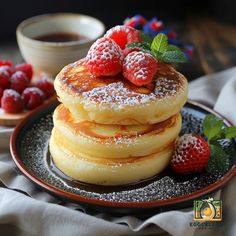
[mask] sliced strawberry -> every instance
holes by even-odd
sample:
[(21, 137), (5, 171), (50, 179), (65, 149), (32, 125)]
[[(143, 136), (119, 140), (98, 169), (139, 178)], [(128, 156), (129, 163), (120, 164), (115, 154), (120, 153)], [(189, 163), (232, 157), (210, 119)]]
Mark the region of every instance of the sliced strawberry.
[(33, 75), (33, 69), (31, 64), (25, 63), (21, 63), (23, 64), (17, 64), (15, 67), (15, 71), (21, 71), (25, 73), (29, 80), (31, 80)]
[(22, 92), (29, 84), (29, 80), (25, 73), (21, 71), (17, 71), (11, 76), (10, 81), (10, 88), (15, 90), (20, 93), (22, 93)]
[(152, 80), (157, 71), (158, 67), (157, 61), (156, 61), (154, 57), (147, 53), (145, 53), (141, 51), (137, 52), (136, 51), (127, 55), (124, 60), (123, 67), (123, 76), (132, 83), (138, 86), (141, 86), (149, 84)]
[(6, 89), (3, 93), (3, 95), (1, 101), (1, 106), (7, 114), (8, 113), (19, 113), (23, 111), (24, 107), (24, 103), (22, 99), (21, 98), (20, 94), (14, 90), (10, 89)]
[(193, 134), (186, 134), (182, 136), (181, 136), (176, 143), (175, 151), (173, 155), (173, 157), (171, 161), (171, 168), (172, 168), (174, 172), (181, 174), (188, 174), (192, 173), (201, 172), (207, 164), (209, 160), (210, 156), (210, 148), (208, 143), (203, 138)]
[(44, 95), (43, 91), (36, 87), (29, 87), (24, 90), (22, 94), (22, 99), (23, 99), (26, 106), (26, 108), (30, 110), (35, 108), (42, 104), (44, 102), (45, 94)]
[(87, 67), (90, 72), (96, 76), (113, 76), (117, 74), (121, 71), (122, 68), (123, 56), (122, 50), (120, 48), (112, 39), (108, 38), (100, 38), (92, 45), (87, 55), (86, 60)]
[(116, 26), (107, 31), (104, 37), (107, 37), (112, 39), (119, 45), (122, 50), (125, 49), (126, 45), (132, 43), (137, 42), (141, 42), (141, 38), (140, 33), (139, 31), (131, 27), (123, 25), (120, 25)]

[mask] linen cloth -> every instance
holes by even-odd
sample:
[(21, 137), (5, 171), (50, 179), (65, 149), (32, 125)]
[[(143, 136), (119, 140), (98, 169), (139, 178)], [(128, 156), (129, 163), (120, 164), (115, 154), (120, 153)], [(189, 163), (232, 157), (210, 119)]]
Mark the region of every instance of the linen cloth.
[[(28, 179), (18, 173), (12, 160), (9, 153), (9, 140), (12, 129), (0, 127), (0, 235), (13, 236), (44, 235), (42, 236), (61, 235), (101, 236), (132, 235), (174, 235), (178, 236), (187, 235), (227, 235), (231, 236), (236, 235), (236, 206), (235, 202), (236, 190), (236, 176), (220, 191), (215, 194), (215, 199), (222, 199), (223, 203), (223, 227), (201, 229), (195, 228), (189, 225), (193, 218), (192, 208), (175, 211), (170, 211), (157, 214), (153, 211), (153, 216), (145, 220), (141, 220), (132, 216), (115, 217), (111, 215), (103, 213), (99, 214), (91, 214), (84, 212), (83, 208), (76, 204), (62, 202), (43, 191), (38, 190)], [(189, 98), (194, 99), (213, 106), (215, 110), (222, 114), (236, 125), (236, 67), (208, 76), (204, 76), (194, 81), (189, 84)]]

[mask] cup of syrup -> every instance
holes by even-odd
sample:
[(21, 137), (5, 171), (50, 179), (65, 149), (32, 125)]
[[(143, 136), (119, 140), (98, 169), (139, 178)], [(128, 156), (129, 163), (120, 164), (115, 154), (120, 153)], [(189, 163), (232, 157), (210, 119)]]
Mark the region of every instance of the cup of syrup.
[(42, 71), (54, 76), (66, 65), (85, 57), (89, 48), (95, 40), (103, 35), (105, 30), (105, 27), (103, 23), (97, 19), (89, 16), (79, 14), (67, 13), (56, 13), (52, 14), (42, 15), (30, 18), (22, 22), (17, 28), (16, 35), (17, 33), (17, 40), (20, 50), (25, 61), (32, 64), (36, 70)]

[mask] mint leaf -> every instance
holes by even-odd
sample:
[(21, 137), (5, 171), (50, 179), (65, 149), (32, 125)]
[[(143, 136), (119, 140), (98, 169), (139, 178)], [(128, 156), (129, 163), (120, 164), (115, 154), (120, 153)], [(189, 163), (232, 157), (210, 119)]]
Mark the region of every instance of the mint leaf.
[(174, 50), (172, 51), (165, 51), (162, 56), (162, 60), (165, 62), (170, 63), (183, 63), (187, 61), (187, 58), (183, 52), (179, 50)]
[(215, 174), (223, 174), (229, 169), (230, 165), (229, 155), (222, 149), (220, 145), (212, 145), (211, 143), (210, 148), (210, 153), (211, 153), (209, 161), (207, 167), (206, 165), (206, 170), (208, 173)]
[(152, 39), (149, 35), (144, 33), (144, 32), (140, 30), (139, 33), (140, 31), (141, 41), (147, 43), (151, 45), (152, 41)]
[(151, 48), (152, 52), (154, 50), (158, 52), (163, 53), (166, 51), (168, 44), (168, 38), (165, 34), (161, 33), (159, 33), (153, 40), (151, 46)]
[(233, 126), (229, 127), (225, 127), (221, 132), (221, 136), (226, 139), (230, 139), (236, 137), (236, 126)]
[(157, 60), (162, 62), (163, 60), (163, 54), (155, 50), (152, 50), (151, 52), (152, 54)]
[(203, 125), (203, 132), (208, 139), (210, 143), (212, 140), (219, 138), (218, 137), (222, 135), (220, 134), (222, 129), (223, 124), (223, 120), (211, 114), (209, 114), (204, 118)]
[(137, 48), (145, 52), (151, 53), (150, 46), (151, 45), (145, 42), (140, 42), (142, 43), (138, 42), (134, 42), (134, 43), (129, 44), (128, 43), (127, 48)]
[(167, 51), (181, 51), (180, 48), (174, 45), (168, 45), (167, 47)]

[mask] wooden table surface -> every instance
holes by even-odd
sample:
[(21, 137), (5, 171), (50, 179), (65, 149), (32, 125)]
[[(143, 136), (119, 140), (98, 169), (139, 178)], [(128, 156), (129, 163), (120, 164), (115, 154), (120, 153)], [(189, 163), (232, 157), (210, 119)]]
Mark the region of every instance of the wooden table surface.
[[(190, 81), (196, 79), (196, 78), (205, 74), (209, 74), (229, 68), (236, 65), (236, 26), (231, 25), (220, 22), (210, 18), (198, 18), (188, 17), (186, 21), (174, 23), (170, 23), (166, 25), (172, 27), (184, 41), (193, 43), (195, 49), (193, 57), (188, 63), (178, 65), (178, 70), (184, 74), (188, 79)], [(12, 59), (15, 63), (23, 61), (18, 48), (16, 42), (9, 42), (7, 43), (0, 43), (0, 58), (8, 59)]]
[(205, 74), (211, 74), (231, 67), (236, 66), (236, 26), (231, 25), (219, 22), (210, 18), (200, 18), (198, 19), (190, 17), (184, 24), (179, 24), (178, 31), (182, 37), (182, 35), (187, 42), (192, 42), (195, 49), (193, 57), (188, 63), (180, 66), (179, 69), (190, 80), (196, 79), (196, 78)]

